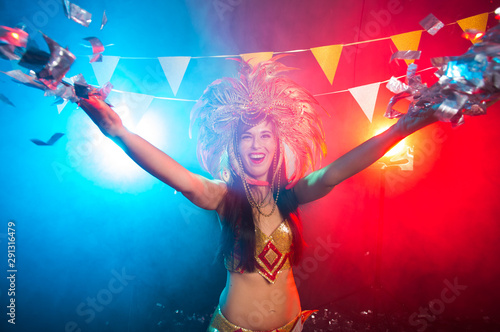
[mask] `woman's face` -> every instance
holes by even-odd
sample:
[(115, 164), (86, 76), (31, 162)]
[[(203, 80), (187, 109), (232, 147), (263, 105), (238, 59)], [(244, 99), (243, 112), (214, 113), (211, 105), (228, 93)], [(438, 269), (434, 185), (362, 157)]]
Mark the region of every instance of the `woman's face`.
[(267, 181), (268, 177), (268, 173), (272, 165), (277, 146), (277, 142), (271, 121), (267, 121), (255, 126), (243, 126), (239, 135), (239, 151), (245, 172), (253, 178), (262, 181)]

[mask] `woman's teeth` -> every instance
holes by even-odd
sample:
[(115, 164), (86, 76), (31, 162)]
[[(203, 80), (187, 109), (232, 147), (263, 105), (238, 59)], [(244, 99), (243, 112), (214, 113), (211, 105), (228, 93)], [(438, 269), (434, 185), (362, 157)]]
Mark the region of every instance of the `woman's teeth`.
[(256, 153), (254, 154), (250, 154), (249, 157), (254, 163), (259, 163), (263, 161), (265, 157), (265, 154), (261, 153)]

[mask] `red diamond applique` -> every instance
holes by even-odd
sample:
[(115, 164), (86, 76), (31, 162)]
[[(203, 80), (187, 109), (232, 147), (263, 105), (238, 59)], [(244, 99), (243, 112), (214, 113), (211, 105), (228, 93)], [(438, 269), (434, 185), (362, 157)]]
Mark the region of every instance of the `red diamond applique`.
[[(266, 266), (271, 272), (279, 262), (281, 258), (283, 255), (274, 245), (270, 240), (266, 245), (262, 251), (258, 256), (260, 259)], [(268, 261), (270, 260), (267, 258), (271, 256), (275, 257), (272, 262)], [(274, 255), (267, 255), (269, 254), (273, 254), (274, 252)], [(271, 253), (269, 252), (272, 251)]]

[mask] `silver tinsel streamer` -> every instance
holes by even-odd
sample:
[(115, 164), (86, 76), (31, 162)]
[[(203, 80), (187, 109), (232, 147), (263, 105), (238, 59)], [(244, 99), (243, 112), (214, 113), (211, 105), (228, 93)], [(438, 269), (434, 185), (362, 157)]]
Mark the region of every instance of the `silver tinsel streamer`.
[(413, 98), (407, 113), (413, 116), (419, 116), (428, 112), (434, 112), (440, 121), (450, 122), (455, 126), (462, 124), (464, 120), (464, 115), (472, 116), (485, 114), (488, 106), (500, 99), (500, 24), (486, 32), (480, 43), (475, 44), (464, 54), (460, 56), (433, 58), (432, 63), (439, 70), (435, 73), (439, 78), (438, 82), (429, 87), (422, 83), (419, 75), (408, 77), (408, 88), (392, 97), (387, 109), (385, 116), (391, 118), (396, 118), (403, 115), (399, 112), (392, 107), (400, 100), (404, 98)]

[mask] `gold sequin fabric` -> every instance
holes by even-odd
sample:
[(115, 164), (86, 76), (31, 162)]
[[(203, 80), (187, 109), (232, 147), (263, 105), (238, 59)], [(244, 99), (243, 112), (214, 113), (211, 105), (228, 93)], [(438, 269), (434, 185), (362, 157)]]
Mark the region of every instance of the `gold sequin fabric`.
[[(255, 259), (257, 263), (256, 268), (259, 274), (271, 283), (274, 283), (280, 271), (291, 267), (290, 259), (292, 242), (293, 239), (292, 232), (286, 220), (284, 220), (273, 232), (270, 236), (265, 235), (257, 226), (255, 229), (256, 242)], [(237, 272), (244, 273), (244, 269), (236, 269), (239, 263), (239, 259), (236, 256), (233, 261), (226, 259), (225, 262), (226, 269), (232, 272)]]
[[(208, 329), (207, 332), (258, 332), (253, 330), (240, 327), (228, 321), (224, 316), (221, 311), (219, 306), (217, 306)], [(267, 331), (259, 331), (262, 332), (301, 332), (304, 323), (312, 313), (313, 313), (317, 310), (307, 310), (301, 312), (297, 317), (290, 322), (283, 326), (276, 329), (271, 330)]]

